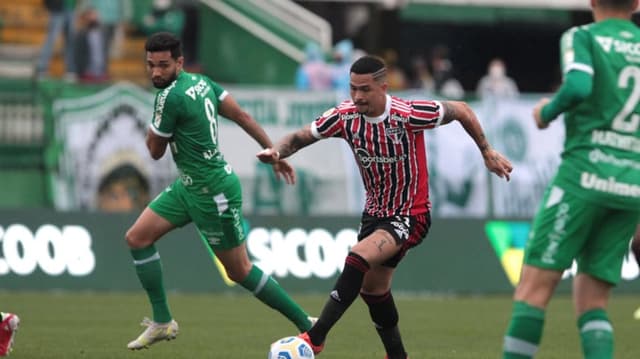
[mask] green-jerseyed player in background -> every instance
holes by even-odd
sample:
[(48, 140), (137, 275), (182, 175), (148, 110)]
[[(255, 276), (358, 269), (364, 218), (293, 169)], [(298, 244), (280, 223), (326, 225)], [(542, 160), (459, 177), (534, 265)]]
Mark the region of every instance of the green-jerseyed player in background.
[(515, 291), (511, 320), (504, 338), (503, 359), (534, 358), (541, 341), (546, 308), (564, 270), (577, 260), (578, 272), (573, 281), (573, 293), (577, 324), (584, 357), (590, 359), (614, 358), (614, 332), (606, 311), (610, 291), (620, 280), (622, 263), (640, 215), (640, 30), (630, 21), (632, 13), (638, 6), (638, 0), (591, 0), (595, 23), (569, 29), (562, 37), (561, 48), (564, 82), (551, 101), (544, 99), (533, 109), (537, 126), (544, 130), (559, 114), (564, 113), (566, 139), (559, 169), (540, 204), (526, 248), (521, 280)]
[[(272, 143), (264, 131), (250, 115), (243, 111), (237, 103), (225, 90), (205, 76), (184, 72), (180, 40), (170, 33), (157, 33), (149, 37), (145, 45), (147, 70), (154, 86), (160, 90), (156, 96), (153, 116), (146, 140), (150, 155), (155, 159), (161, 158), (169, 147), (180, 174), (178, 179), (168, 187), (149, 204), (126, 234), (138, 277), (149, 298), (153, 313), (153, 320), (144, 319), (143, 324), (148, 327), (140, 336), (128, 344), (129, 349), (143, 349), (160, 340), (174, 339), (178, 332), (178, 325), (171, 315), (163, 285), (160, 257), (154, 243), (170, 230), (194, 222), (202, 238), (224, 266), (230, 279), (252, 292), (259, 300), (282, 313), (302, 332), (311, 328), (310, 318), (273, 279), (251, 263), (247, 255), (241, 207), (241, 188), (238, 178), (224, 159), (218, 148), (218, 122), (220, 114), (237, 123), (264, 148), (272, 148)], [(273, 165), (274, 172), (291, 184), (296, 180), (291, 166), (282, 160)]]

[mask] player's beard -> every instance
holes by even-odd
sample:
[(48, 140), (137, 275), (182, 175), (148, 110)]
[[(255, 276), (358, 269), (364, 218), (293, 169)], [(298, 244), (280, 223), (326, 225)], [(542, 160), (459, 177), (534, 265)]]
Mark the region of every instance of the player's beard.
[(370, 107), (368, 103), (365, 103), (359, 102), (357, 103), (356, 104), (356, 108), (359, 113), (363, 115), (367, 115), (367, 112), (369, 112)]
[(160, 89), (164, 89), (169, 86), (172, 82), (176, 80), (177, 76), (177, 71), (176, 71), (166, 80), (162, 79), (161, 77), (153, 78), (152, 77), (152, 82), (155, 88)]

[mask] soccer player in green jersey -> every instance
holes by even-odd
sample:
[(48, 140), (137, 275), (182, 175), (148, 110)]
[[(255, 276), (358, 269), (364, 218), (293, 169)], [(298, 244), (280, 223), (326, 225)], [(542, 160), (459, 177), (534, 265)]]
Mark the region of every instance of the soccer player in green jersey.
[[(285, 315), (301, 332), (311, 328), (310, 318), (287, 294), (276, 281), (250, 262), (246, 249), (241, 207), (242, 201), (239, 179), (225, 160), (218, 147), (218, 122), (221, 115), (237, 123), (264, 148), (272, 148), (272, 142), (256, 121), (220, 86), (205, 76), (184, 71), (180, 40), (170, 33), (157, 33), (149, 37), (145, 45), (147, 70), (154, 86), (160, 90), (156, 96), (153, 116), (147, 135), (146, 144), (152, 158), (160, 159), (169, 147), (179, 171), (179, 178), (152, 201), (126, 233), (126, 240), (131, 251), (138, 277), (149, 298), (153, 313), (153, 320), (145, 319), (142, 324), (148, 327), (140, 336), (128, 344), (129, 349), (143, 349), (158, 341), (176, 338), (178, 325), (171, 315), (163, 284), (160, 256), (154, 243), (171, 230), (194, 221), (202, 239), (224, 266), (229, 278), (251, 292), (261, 301)], [(295, 180), (294, 170), (287, 162), (279, 161), (272, 166), (277, 178), (283, 177), (291, 185)]]
[(639, 0), (590, 0), (595, 23), (572, 28), (562, 36), (561, 47), (564, 81), (552, 100), (542, 99), (534, 109), (535, 122), (540, 129), (546, 128), (559, 114), (564, 113), (566, 137), (561, 164), (541, 203), (535, 218), (526, 248), (521, 280), (515, 291), (511, 320), (504, 338), (503, 359), (533, 358), (540, 346), (546, 308), (563, 273), (576, 259), (578, 271), (573, 281), (573, 295), (578, 328), (584, 357), (590, 359), (613, 358), (614, 348), (613, 329), (606, 310), (611, 289), (620, 281), (622, 263), (640, 216), (640, 31), (630, 20)]

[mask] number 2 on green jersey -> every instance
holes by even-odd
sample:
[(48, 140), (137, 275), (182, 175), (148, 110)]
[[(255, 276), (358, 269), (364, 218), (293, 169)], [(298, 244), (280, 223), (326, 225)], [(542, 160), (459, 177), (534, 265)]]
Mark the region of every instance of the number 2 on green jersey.
[(622, 132), (632, 133), (636, 132), (640, 123), (640, 115), (633, 113), (640, 101), (640, 68), (633, 66), (626, 66), (621, 72), (618, 79), (618, 86), (623, 89), (627, 88), (629, 85), (630, 79), (633, 79), (633, 88), (631, 93), (620, 112), (615, 117), (612, 123), (612, 129)]

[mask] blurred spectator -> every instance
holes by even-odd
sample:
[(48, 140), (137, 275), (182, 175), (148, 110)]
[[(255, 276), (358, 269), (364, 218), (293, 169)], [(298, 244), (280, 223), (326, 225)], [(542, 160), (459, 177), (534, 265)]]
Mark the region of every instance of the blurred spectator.
[(424, 90), (430, 93), (434, 92), (435, 85), (433, 77), (430, 72), (428, 68), (427, 64), (425, 60), (422, 56), (417, 56), (412, 59), (412, 79), (410, 85), (411, 88)]
[(489, 63), (486, 75), (481, 78), (478, 84), (476, 92), (478, 97), (482, 99), (491, 98), (516, 98), (519, 94), (519, 90), (514, 80), (507, 76), (506, 66), (503, 60), (499, 58), (494, 58)]
[(64, 36), (64, 50), (65, 79), (70, 80), (75, 80), (77, 73), (76, 69), (74, 44), (75, 38), (75, 22), (74, 24), (76, 0), (44, 0), (44, 5), (49, 13), (49, 19), (47, 36), (41, 51), (36, 68), (36, 75), (40, 78), (48, 76), (50, 63), (53, 54), (54, 46), (59, 35), (62, 32)]
[(77, 39), (77, 63), (81, 81), (86, 82), (99, 82), (108, 80), (106, 60), (107, 56), (105, 52), (105, 42), (104, 35), (100, 27), (100, 20), (98, 12), (92, 6), (84, 9), (80, 11)]
[(82, 66), (79, 66), (81, 80), (89, 82), (98, 82), (107, 80), (109, 71), (108, 66), (112, 51), (113, 40), (118, 28), (124, 24), (125, 20), (130, 17), (131, 7), (129, 0), (112, 0), (108, 1), (98, 0), (84, 0), (81, 5), (80, 28), (78, 39), (78, 45), (80, 49), (78, 57), (82, 60)]
[(461, 84), (454, 76), (454, 71), (453, 64), (449, 57), (449, 48), (443, 45), (439, 45), (434, 48), (431, 57), (431, 67), (436, 93), (450, 99), (460, 99), (464, 97), (464, 90)]
[(111, 0), (107, 1), (101, 0), (88, 0), (91, 7), (97, 11), (99, 18), (100, 28), (103, 35), (103, 46), (105, 58), (105, 62), (108, 68), (109, 57), (114, 53), (114, 40), (118, 31), (124, 31), (124, 25), (132, 18), (132, 7), (131, 0)]
[(300, 90), (312, 90), (316, 91), (323, 90), (327, 90), (331, 89), (331, 69), (329, 65), (325, 60), (321, 49), (319, 45), (313, 42), (309, 42), (306, 46), (305, 51), (306, 57), (305, 62), (300, 65), (296, 73), (296, 88)]
[(386, 62), (387, 68), (387, 74), (388, 90), (392, 91), (403, 90), (408, 87), (408, 81), (406, 76), (403, 70), (397, 64), (398, 60), (398, 56), (397, 52), (393, 49), (386, 49), (383, 53), (382, 59)]
[(333, 61), (331, 65), (332, 71), (332, 88), (337, 91), (339, 97), (343, 99), (348, 98), (350, 91), (350, 69), (353, 59), (353, 54), (354, 50), (352, 41), (349, 39), (344, 39), (335, 44), (333, 52)]
[(200, 14), (199, 3), (194, 1), (183, 1), (181, 4), (182, 11), (184, 14), (184, 22), (185, 24), (182, 33), (183, 54), (185, 59), (184, 68), (189, 72), (202, 72), (202, 69), (198, 61), (199, 57), (199, 52), (198, 48), (199, 44), (200, 28), (199, 22), (200, 18)]
[(168, 32), (172, 33), (178, 37), (182, 38), (185, 22), (185, 15), (182, 9), (174, 6), (172, 0), (153, 0), (153, 4), (149, 13), (143, 17), (142, 23), (138, 24), (138, 28), (143, 34), (147, 36), (157, 32)]

